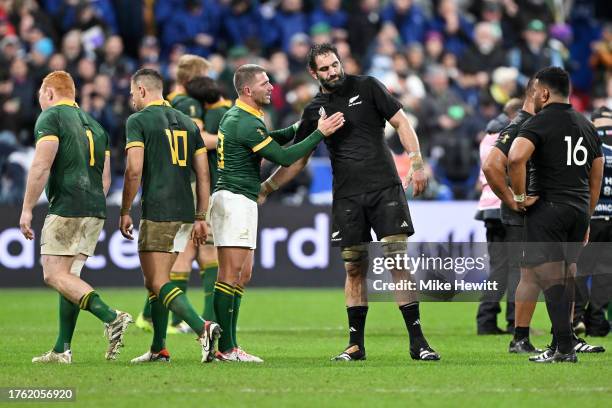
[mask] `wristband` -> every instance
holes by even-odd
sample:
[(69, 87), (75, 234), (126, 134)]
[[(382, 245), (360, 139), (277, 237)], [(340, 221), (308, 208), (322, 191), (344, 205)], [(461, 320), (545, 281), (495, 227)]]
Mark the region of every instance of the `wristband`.
[(122, 207), (120, 210), (120, 215), (122, 216), (129, 215), (130, 213), (131, 208), (126, 208)]
[(422, 170), (424, 166), (423, 160), (420, 151), (415, 151), (417, 152), (411, 152), (407, 155), (411, 161), (411, 168), (413, 172), (416, 171)]
[(411, 159), (416, 156), (421, 156), (421, 155), (420, 151), (416, 151), (408, 153), (408, 157)]
[(513, 194), (514, 201), (518, 203), (522, 203), (525, 202), (526, 198), (526, 194), (524, 192), (523, 194), (517, 195), (518, 194)]
[(268, 178), (264, 183), (265, 188), (268, 189), (268, 188), (272, 191), (277, 191), (279, 187), (272, 179), (273, 178)]
[(206, 212), (196, 212), (195, 215), (195, 220), (200, 221), (206, 221)]

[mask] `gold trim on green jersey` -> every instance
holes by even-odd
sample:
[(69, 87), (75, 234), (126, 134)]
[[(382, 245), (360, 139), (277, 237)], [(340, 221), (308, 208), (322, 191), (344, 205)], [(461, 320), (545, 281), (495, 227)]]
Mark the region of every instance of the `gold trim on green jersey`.
[(255, 109), (239, 99), (237, 99), (235, 105), (239, 108), (247, 112), (260, 119), (263, 119), (264, 113), (262, 110)]
[(43, 141), (55, 141), (59, 142), (59, 137), (55, 135), (49, 135), (39, 138), (36, 142), (36, 144)]
[(207, 151), (206, 147), (201, 147), (203, 148), (198, 149), (194, 152), (194, 156), (198, 156), (199, 155), (207, 152)]
[(125, 149), (126, 150), (133, 147), (143, 147), (145, 146), (143, 142), (137, 141), (133, 141), (135, 142), (130, 142), (126, 144)]
[(105, 156), (111, 156), (111, 154), (110, 150), (106, 150), (105, 152)]
[(51, 106), (70, 106), (72, 107), (79, 108), (78, 104), (73, 100), (61, 100), (58, 102)]
[(211, 110), (216, 109), (222, 107), (230, 107), (232, 106), (232, 102), (229, 100), (228, 100), (222, 99), (224, 100), (220, 100), (212, 104), (206, 104), (205, 107), (207, 110)]
[(272, 140), (273, 140), (271, 136), (268, 136), (267, 138), (252, 148), (252, 152), (256, 152), (262, 149), (272, 142)]
[(146, 105), (145, 108), (151, 106), (171, 106), (169, 102), (163, 99), (159, 99), (151, 102)]
[(170, 102), (172, 102), (172, 100), (178, 96), (185, 96), (187, 95), (181, 92), (175, 91), (167, 95), (166, 99)]

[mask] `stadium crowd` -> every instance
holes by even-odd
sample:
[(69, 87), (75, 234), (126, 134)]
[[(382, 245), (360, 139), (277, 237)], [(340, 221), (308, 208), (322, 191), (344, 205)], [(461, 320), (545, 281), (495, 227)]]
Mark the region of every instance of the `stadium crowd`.
[[(111, 136), (113, 175), (112, 190), (120, 194), (124, 161), (125, 121), (132, 111), (129, 93), (131, 75), (140, 67), (159, 69), (166, 81), (166, 94), (171, 90), (178, 57), (188, 52), (206, 57), (212, 65), (209, 75), (220, 83), (229, 98), (236, 98), (231, 82), (235, 67), (251, 61), (266, 67), (274, 83), (273, 99), (266, 117), (270, 128), (285, 127), (298, 120), (303, 109), (319, 89), (306, 70), (306, 56), (311, 43), (332, 41), (338, 48), (348, 74), (368, 74), (380, 79), (403, 104), (418, 133), (432, 178), (425, 199), (472, 199), (477, 197), (479, 163), (478, 146), (487, 126), (510, 98), (521, 94), (528, 78), (541, 68), (554, 64), (571, 71), (573, 84), (572, 103), (577, 110), (587, 113), (603, 105), (612, 106), (612, 11), (605, 0), (269, 0), (0, 0), (0, 204), (19, 204), (23, 196), (27, 171), (33, 156), (33, 126), (40, 111), (36, 94), (43, 77), (52, 70), (66, 70), (76, 79), (78, 103), (107, 129)], [(408, 160), (393, 129), (389, 126), (388, 143), (401, 174)], [(326, 173), (313, 172), (311, 178), (307, 174), (288, 187), (293, 193), (306, 190)], [(321, 145), (315, 155), (325, 157), (328, 151)]]

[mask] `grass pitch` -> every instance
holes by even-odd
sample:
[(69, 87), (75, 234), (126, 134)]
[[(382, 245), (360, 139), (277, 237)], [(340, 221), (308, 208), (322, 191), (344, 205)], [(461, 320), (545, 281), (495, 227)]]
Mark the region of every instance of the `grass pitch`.
[[(129, 359), (146, 352), (152, 335), (131, 326), (126, 336), (126, 344), (116, 362), (104, 361), (105, 342), (101, 324), (87, 312), (81, 312), (73, 343), (74, 362), (71, 366), (33, 365), (30, 358), (52, 348), (57, 332), (57, 294), (51, 290), (0, 290), (0, 337), (4, 352), (0, 366), (0, 387), (72, 387), (76, 389), (76, 403), (54, 403), (50, 406), (130, 407), (253, 406), (332, 406), (336, 407), (377, 406), (479, 406), (494, 407), (539, 406), (606, 406), (612, 396), (612, 338), (589, 338), (590, 343), (604, 345), (609, 351), (603, 354), (579, 355), (579, 364), (539, 365), (528, 362), (526, 356), (506, 353), (510, 336), (475, 336), (476, 303), (422, 303), (421, 321), (431, 344), (442, 356), (442, 362), (414, 362), (409, 357), (407, 336), (401, 316), (394, 303), (371, 304), (366, 329), (367, 362), (331, 363), (328, 358), (342, 350), (348, 340), (342, 290), (265, 290), (247, 289), (240, 312), (238, 340), (245, 349), (266, 359), (262, 365), (216, 363), (204, 365), (199, 362), (200, 351), (193, 334), (168, 336), (168, 346), (173, 358), (172, 363), (130, 366)], [(136, 316), (144, 303), (145, 290), (102, 289), (98, 290), (106, 302)], [(547, 333), (549, 326), (544, 305), (539, 303), (532, 326)], [(202, 309), (201, 289), (192, 287), (188, 294), (197, 310)], [(533, 344), (542, 347), (549, 341), (549, 335), (532, 336)], [(24, 404), (10, 406), (41, 406), (41, 403)]]

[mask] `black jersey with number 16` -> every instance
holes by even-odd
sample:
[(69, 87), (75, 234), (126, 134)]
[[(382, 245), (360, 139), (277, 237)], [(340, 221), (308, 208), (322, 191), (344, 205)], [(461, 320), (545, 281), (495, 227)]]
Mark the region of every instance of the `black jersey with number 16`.
[(520, 130), (519, 137), (528, 138), (535, 146), (535, 150), (532, 156), (532, 161), (536, 171), (541, 197), (547, 201), (568, 204), (583, 212), (588, 210), (590, 194), (589, 185), (589, 176), (593, 159), (602, 156), (601, 147), (601, 142), (597, 136), (595, 127), (581, 114), (573, 109), (570, 104), (558, 103), (551, 103), (545, 107), (536, 115), (525, 122)]

